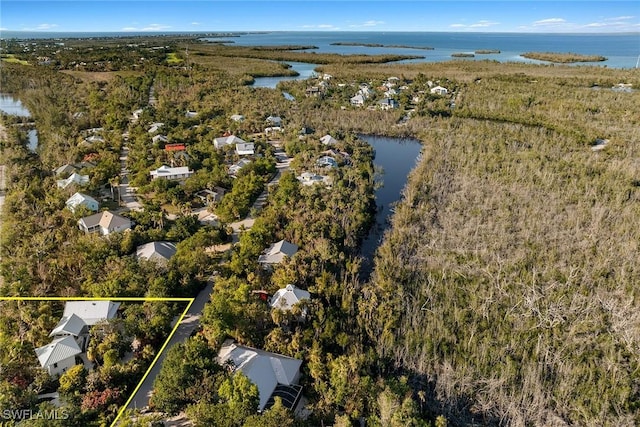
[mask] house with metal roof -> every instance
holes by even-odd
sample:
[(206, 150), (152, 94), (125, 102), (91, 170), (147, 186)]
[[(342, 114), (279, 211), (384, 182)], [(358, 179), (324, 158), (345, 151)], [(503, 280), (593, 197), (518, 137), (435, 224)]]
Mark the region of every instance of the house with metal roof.
[(330, 135), (328, 134), (320, 138), (320, 142), (325, 145), (333, 145), (337, 143), (338, 141)]
[(62, 188), (64, 189), (68, 187), (73, 184), (83, 186), (89, 183), (89, 175), (80, 175), (74, 172), (69, 177), (65, 179), (57, 180), (57, 184), (58, 188)]
[(52, 342), (44, 346), (35, 349), (36, 354), (42, 368), (44, 368), (49, 374), (53, 376), (62, 374), (75, 365), (75, 357), (83, 352), (82, 351), (75, 340), (72, 336), (65, 336), (53, 340)]
[(111, 319), (116, 317), (120, 303), (106, 300), (99, 301), (97, 300), (90, 300), (86, 301), (67, 301), (64, 308), (63, 317), (69, 318), (74, 315), (80, 318), (88, 326), (92, 326), (101, 321)]
[(258, 263), (268, 266), (281, 263), (286, 257), (291, 258), (298, 250), (298, 246), (289, 242), (285, 240), (280, 241), (275, 243), (265, 250), (262, 255), (260, 255), (258, 259)]
[(49, 337), (58, 338), (68, 336), (72, 336), (75, 340), (81, 350), (85, 351), (87, 347), (89, 335), (88, 334), (88, 326), (80, 317), (73, 313), (69, 316), (63, 316), (49, 335)]
[(96, 200), (90, 196), (77, 192), (67, 200), (65, 204), (70, 211), (75, 213), (76, 209), (82, 206), (86, 207), (89, 211), (97, 212), (99, 208), (99, 204), (97, 200)]
[(214, 146), (217, 150), (227, 145), (232, 145), (240, 143), (245, 143), (247, 142), (238, 137), (234, 135), (230, 135), (226, 136), (220, 137), (214, 139)]
[(246, 155), (254, 155), (255, 153), (255, 147), (254, 143), (237, 143), (235, 149), (236, 154), (241, 155), (239, 156)]
[[(270, 303), (271, 308), (286, 311), (290, 311), (294, 306), (302, 301), (310, 299), (310, 293), (291, 284), (290, 284), (283, 288), (278, 290), (271, 298)], [(306, 317), (306, 310), (302, 309), (302, 318)]]
[(175, 244), (167, 241), (154, 241), (137, 247), (136, 256), (139, 259), (144, 259), (155, 262), (161, 265), (166, 265), (169, 260), (177, 251)]
[(301, 398), (302, 388), (298, 383), (300, 375), (301, 360), (249, 347), (238, 345), (231, 340), (227, 340), (223, 344), (217, 359), (218, 364), (229, 366), (235, 372), (241, 372), (253, 383), (257, 386), (259, 394), (259, 403), (258, 408), (261, 412), (270, 408), (275, 402), (275, 397), (281, 397), (283, 405), (289, 409), (294, 410)]
[(149, 172), (153, 180), (154, 179), (179, 180), (183, 180), (193, 175), (194, 171), (185, 166), (186, 167), (171, 167), (164, 165), (157, 169)]

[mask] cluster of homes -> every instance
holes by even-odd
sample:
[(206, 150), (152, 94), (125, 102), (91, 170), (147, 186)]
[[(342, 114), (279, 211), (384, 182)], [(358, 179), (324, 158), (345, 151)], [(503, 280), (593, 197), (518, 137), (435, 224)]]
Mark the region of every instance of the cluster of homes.
[(37, 357), (42, 368), (46, 370), (52, 376), (60, 375), (80, 362), (87, 363), (82, 357), (88, 346), (90, 337), (90, 329), (98, 323), (116, 317), (120, 304), (108, 301), (89, 300), (91, 301), (67, 301), (61, 319), (49, 335), (53, 339), (49, 344), (35, 349)]
[[(369, 83), (361, 83), (357, 92), (350, 100), (350, 105), (360, 107), (365, 105), (369, 99), (373, 97), (378, 93), (382, 93), (384, 97), (375, 104), (368, 107), (372, 109), (390, 110), (399, 108), (399, 103), (395, 98), (403, 91), (410, 90), (407, 85), (398, 86), (400, 79), (397, 77), (389, 77), (382, 85), (374, 90)], [(427, 85), (431, 94), (443, 96), (447, 94), (449, 90), (428, 80)], [(420, 93), (413, 98), (413, 102), (419, 102), (420, 98)]]

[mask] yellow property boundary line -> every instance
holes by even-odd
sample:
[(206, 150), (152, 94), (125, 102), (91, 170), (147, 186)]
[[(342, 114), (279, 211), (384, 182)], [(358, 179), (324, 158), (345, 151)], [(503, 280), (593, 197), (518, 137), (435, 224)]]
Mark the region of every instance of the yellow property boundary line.
[(120, 410), (110, 427), (115, 427), (118, 422), (130, 403), (149, 374), (168, 344), (186, 315), (189, 309), (195, 300), (195, 298), (187, 298), (141, 297), (116, 297), (112, 298), (106, 297), (8, 297), (0, 296), (0, 302), (3, 301), (106, 301), (131, 302), (184, 302), (188, 303), (181, 315), (162, 346), (132, 393)]

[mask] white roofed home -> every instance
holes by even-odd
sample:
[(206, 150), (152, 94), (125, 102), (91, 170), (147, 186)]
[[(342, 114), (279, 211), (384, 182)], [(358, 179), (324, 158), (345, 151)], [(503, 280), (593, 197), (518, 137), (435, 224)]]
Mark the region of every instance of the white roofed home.
[(66, 188), (71, 185), (74, 184), (82, 186), (89, 184), (89, 175), (80, 175), (74, 172), (69, 177), (65, 179), (57, 180), (57, 188)]
[(333, 145), (337, 143), (338, 141), (330, 135), (328, 134), (320, 138), (320, 142), (325, 145)]
[(86, 207), (89, 211), (97, 212), (99, 208), (99, 203), (93, 198), (87, 195), (77, 192), (67, 200), (65, 204), (68, 209), (75, 213), (76, 209), (82, 206)]
[(186, 167), (171, 167), (164, 165), (159, 168), (155, 170), (150, 171), (150, 175), (151, 175), (153, 179), (179, 180), (183, 180), (193, 175), (194, 171), (185, 166)]
[(257, 386), (259, 394), (259, 403), (258, 408), (261, 412), (270, 408), (275, 402), (275, 397), (281, 397), (283, 406), (294, 411), (300, 400), (302, 389), (298, 384), (302, 360), (297, 359), (249, 347), (238, 345), (231, 340), (226, 340), (218, 354), (217, 363), (228, 366), (235, 372), (241, 372), (253, 383)]
[(265, 250), (262, 255), (260, 255), (257, 262), (261, 264), (266, 267), (273, 265), (281, 263), (286, 257), (291, 258), (298, 250), (298, 246), (289, 242), (285, 240), (280, 241), (275, 243)]
[(41, 366), (52, 376), (60, 375), (75, 365), (75, 357), (83, 352), (82, 351), (75, 340), (73, 336), (65, 336), (55, 339), (50, 343), (42, 347), (36, 348), (35, 351)]
[(137, 259), (144, 259), (155, 262), (161, 265), (166, 265), (170, 259), (178, 251), (174, 243), (166, 241), (156, 241), (154, 242), (150, 242), (146, 244), (138, 246), (136, 252)]
[(254, 155), (255, 153), (255, 147), (254, 143), (238, 143), (235, 148), (236, 154), (241, 155)]
[(81, 319), (88, 326), (92, 326), (104, 320), (108, 320), (116, 317), (120, 303), (106, 300), (90, 300), (86, 301), (68, 301), (66, 302), (63, 314), (63, 318), (67, 317), (68, 318), (74, 315)]
[(247, 142), (234, 135), (228, 135), (230, 136), (219, 137), (214, 139), (214, 146), (217, 150), (227, 145), (232, 145), (240, 143), (241, 144)]
[(114, 232), (118, 232), (130, 229), (132, 227), (132, 223), (130, 219), (121, 216), (108, 211), (105, 211), (81, 218), (78, 222), (79, 228), (86, 233), (99, 233), (104, 236), (108, 235)]
[(229, 167), (229, 174), (232, 176), (236, 176), (240, 171), (240, 170), (252, 162), (248, 159), (240, 159), (239, 161)]
[(430, 93), (435, 94), (441, 95), (445, 95), (448, 93), (448, 89), (438, 85), (430, 89)]
[(363, 106), (365, 102), (365, 99), (363, 95), (362, 94), (358, 94), (353, 97), (350, 100), (351, 105), (358, 106)]
[(238, 122), (240, 122), (244, 121), (245, 117), (243, 115), (237, 114), (233, 114), (235, 115), (230, 116), (231, 120)]
[[(304, 300), (310, 299), (310, 293), (293, 285), (289, 284), (284, 288), (278, 290), (272, 297), (270, 301), (270, 305), (273, 309), (277, 309), (285, 311), (289, 311), (293, 309), (294, 306)], [(303, 308), (301, 317), (304, 318), (306, 315), (306, 309)]]

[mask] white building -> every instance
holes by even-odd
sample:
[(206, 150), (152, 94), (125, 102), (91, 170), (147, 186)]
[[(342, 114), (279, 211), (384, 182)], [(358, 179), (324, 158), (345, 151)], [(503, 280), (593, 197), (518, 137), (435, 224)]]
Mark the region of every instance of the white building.
[(300, 400), (302, 387), (298, 385), (302, 360), (292, 358), (274, 353), (235, 344), (232, 340), (226, 340), (223, 345), (218, 355), (217, 362), (222, 365), (228, 365), (236, 372), (242, 372), (251, 382), (257, 386), (259, 394), (259, 412), (270, 408), (275, 402), (275, 397), (280, 397), (284, 406), (290, 409), (294, 410)]
[(247, 142), (234, 135), (228, 135), (230, 136), (219, 137), (214, 139), (214, 146), (217, 150), (227, 145), (232, 145), (240, 143), (241, 144)]
[(89, 211), (97, 212), (99, 208), (99, 203), (93, 198), (87, 195), (77, 192), (67, 200), (65, 204), (68, 209), (75, 213), (76, 209), (82, 206), (86, 207)]
[[(278, 290), (272, 297), (270, 301), (270, 305), (273, 309), (277, 309), (285, 311), (289, 311), (297, 304), (304, 300), (310, 299), (310, 293), (293, 285), (289, 284), (284, 288)], [(303, 310), (303, 318), (305, 315), (307, 310)]]
[(260, 255), (258, 259), (258, 263), (268, 266), (269, 265), (278, 264), (282, 262), (286, 257), (291, 258), (298, 250), (298, 246), (284, 240), (278, 241), (280, 242), (275, 243), (265, 250), (262, 255)]
[(255, 153), (255, 147), (254, 143), (237, 143), (235, 149), (236, 154), (241, 155), (239, 156), (246, 155), (254, 155)]
[(154, 179), (179, 180), (183, 180), (193, 175), (194, 171), (189, 169), (188, 167), (171, 167), (164, 165), (159, 168), (155, 170), (150, 171), (150, 174), (153, 180)]
[(75, 172), (67, 178), (61, 180), (57, 180), (57, 184), (58, 188), (62, 188), (64, 189), (68, 187), (73, 184), (81, 186), (87, 185), (89, 182), (89, 175), (80, 175)]
[(108, 235), (112, 233), (127, 230), (132, 227), (132, 223), (130, 219), (121, 216), (108, 211), (105, 211), (81, 218), (78, 222), (79, 228), (86, 233), (92, 233), (97, 232), (104, 236)]
[(73, 336), (65, 336), (53, 340), (50, 344), (35, 349), (36, 354), (40, 363), (41, 367), (45, 369), (49, 374), (53, 376), (62, 374), (75, 365), (75, 357), (83, 352), (82, 351), (75, 340)]
[(70, 317), (74, 314), (81, 319), (88, 326), (92, 326), (101, 321), (111, 319), (116, 317), (120, 303), (106, 300), (91, 300), (87, 301), (67, 301), (64, 308), (63, 317)]
[(445, 95), (448, 93), (448, 89), (438, 85), (430, 89), (430, 93), (440, 95)]

